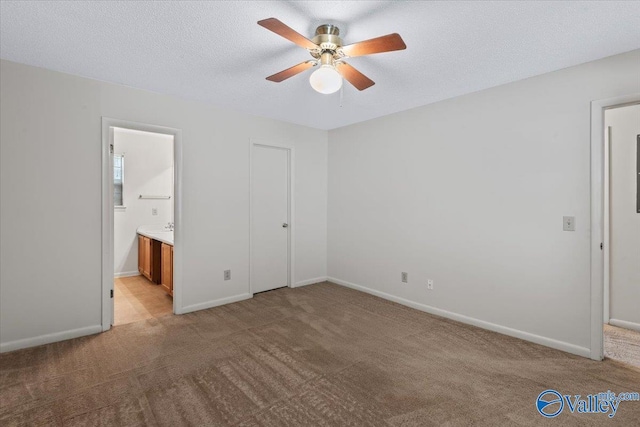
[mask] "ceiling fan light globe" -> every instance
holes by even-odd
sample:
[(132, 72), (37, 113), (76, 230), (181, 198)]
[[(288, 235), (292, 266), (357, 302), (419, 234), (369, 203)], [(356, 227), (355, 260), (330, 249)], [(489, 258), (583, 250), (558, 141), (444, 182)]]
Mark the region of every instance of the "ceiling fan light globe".
[(322, 94), (331, 94), (336, 92), (342, 87), (342, 76), (337, 72), (333, 66), (329, 65), (323, 65), (311, 74), (309, 81), (313, 89)]

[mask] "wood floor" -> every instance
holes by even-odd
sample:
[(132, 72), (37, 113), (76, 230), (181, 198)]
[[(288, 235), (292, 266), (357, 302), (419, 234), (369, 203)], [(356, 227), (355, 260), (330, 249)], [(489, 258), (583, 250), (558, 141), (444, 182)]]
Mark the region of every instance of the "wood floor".
[(0, 426), (68, 425), (73, 426), (111, 425), (118, 426), (316, 426), (451, 426), (552, 425), (557, 426), (640, 425), (640, 402), (622, 402), (614, 419), (610, 420), (605, 415), (561, 413), (557, 419), (547, 420), (537, 413), (534, 404), (539, 393), (550, 388), (569, 394), (587, 394), (610, 390), (616, 392), (640, 391), (640, 370), (611, 360), (597, 362), (467, 325), (443, 319), (337, 285), (325, 283), (292, 289), (286, 288), (256, 295), (253, 299), (179, 316), (165, 316), (119, 326), (105, 333), (0, 355)]
[(147, 279), (143, 276), (132, 276), (134, 277), (118, 278), (114, 279), (114, 325), (120, 325), (168, 315), (173, 313), (173, 300), (165, 291), (162, 286), (155, 284)]

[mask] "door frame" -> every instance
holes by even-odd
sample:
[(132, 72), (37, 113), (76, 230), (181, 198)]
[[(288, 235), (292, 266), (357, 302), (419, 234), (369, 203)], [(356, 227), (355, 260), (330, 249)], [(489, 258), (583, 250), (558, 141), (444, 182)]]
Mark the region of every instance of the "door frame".
[(295, 205), (294, 201), (295, 187), (295, 151), (293, 142), (281, 141), (276, 142), (257, 138), (251, 138), (249, 142), (249, 294), (253, 296), (253, 288), (252, 255), (253, 243), (252, 234), (253, 212), (252, 200), (253, 194), (253, 171), (252, 173), (254, 147), (259, 146), (259, 147), (284, 150), (287, 152), (288, 166), (288, 272), (288, 282), (287, 287), (294, 287), (295, 281)]
[(590, 284), (591, 298), (591, 314), (590, 325), (591, 335), (590, 358), (594, 360), (602, 360), (604, 356), (604, 328), (603, 324), (604, 308), (604, 252), (601, 248), (601, 244), (604, 244), (604, 186), (605, 182), (604, 173), (605, 126), (604, 115), (605, 110), (640, 103), (640, 92), (591, 102), (591, 132), (590, 137), (591, 159), (591, 216), (590, 220), (591, 240)]
[(603, 236), (602, 240), (603, 244), (603, 324), (608, 324), (610, 317), (610, 194), (611, 154), (611, 126), (604, 128), (604, 146), (603, 153), (604, 153), (603, 164)]
[(111, 118), (102, 116), (102, 122), (102, 264), (101, 318), (103, 331), (109, 330), (113, 322), (113, 299), (109, 294), (113, 290), (114, 274), (114, 231), (113, 186), (113, 168), (110, 147), (113, 142), (114, 134), (113, 127), (170, 135), (174, 137), (174, 230), (174, 279), (173, 314), (182, 314), (182, 232), (182, 131), (178, 129)]

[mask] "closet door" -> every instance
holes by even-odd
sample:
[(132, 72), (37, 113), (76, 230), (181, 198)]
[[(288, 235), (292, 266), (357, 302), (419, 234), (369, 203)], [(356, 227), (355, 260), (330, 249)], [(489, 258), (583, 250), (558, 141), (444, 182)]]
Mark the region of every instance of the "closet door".
[(253, 293), (289, 286), (289, 243), (290, 239), (289, 216), (289, 150), (270, 146), (254, 145), (252, 156), (251, 239), (251, 289)]

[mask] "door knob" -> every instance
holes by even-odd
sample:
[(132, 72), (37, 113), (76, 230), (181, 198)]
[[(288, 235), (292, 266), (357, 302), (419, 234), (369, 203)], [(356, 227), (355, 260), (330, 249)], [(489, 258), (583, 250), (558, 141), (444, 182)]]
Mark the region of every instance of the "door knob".
[(283, 223), (282, 226), (284, 228), (288, 228), (288, 224), (287, 223)]

